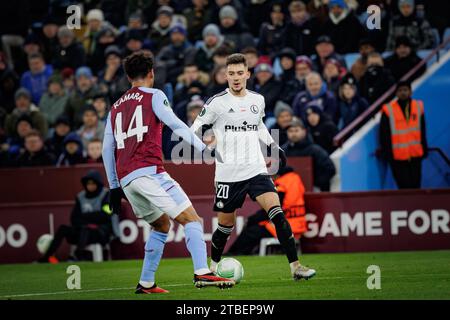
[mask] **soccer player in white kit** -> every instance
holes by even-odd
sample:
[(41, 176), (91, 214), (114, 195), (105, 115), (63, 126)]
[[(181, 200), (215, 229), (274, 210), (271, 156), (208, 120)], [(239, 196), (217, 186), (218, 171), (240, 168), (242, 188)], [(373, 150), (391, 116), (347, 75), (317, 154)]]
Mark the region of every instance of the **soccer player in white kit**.
[(190, 129), (199, 134), (203, 126), (212, 126), (216, 142), (215, 151), (216, 162), (215, 179), (215, 198), (214, 209), (217, 213), (218, 219), (218, 227), (213, 234), (211, 244), (211, 260), (210, 269), (215, 272), (228, 239), (234, 227), (236, 216), (236, 209), (241, 208), (247, 194), (264, 209), (275, 226), (278, 238), (287, 256), (290, 266), (291, 273), (294, 280), (309, 279), (315, 275), (315, 270), (302, 266), (298, 259), (295, 241), (289, 224), (281, 207), (279, 198), (274, 185), (269, 175), (261, 149), (260, 140), (265, 145), (270, 147), (272, 155), (278, 152), (281, 166), (285, 166), (286, 160), (284, 153), (274, 141), (263, 122), (265, 103), (263, 96), (255, 92), (246, 89), (246, 83), (250, 76), (244, 54), (232, 54), (227, 59), (227, 79), (229, 88), (210, 98)]

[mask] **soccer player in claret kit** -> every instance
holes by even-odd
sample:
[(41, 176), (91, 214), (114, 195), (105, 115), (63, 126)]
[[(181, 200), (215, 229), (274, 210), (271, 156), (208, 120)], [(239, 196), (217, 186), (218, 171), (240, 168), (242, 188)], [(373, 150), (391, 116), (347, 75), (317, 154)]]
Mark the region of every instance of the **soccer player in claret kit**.
[(153, 57), (142, 52), (137, 52), (125, 58), (123, 63), (125, 71), (132, 86), (120, 99), (113, 104), (106, 123), (103, 150), (103, 159), (110, 188), (110, 202), (113, 212), (119, 213), (121, 199), (125, 197), (129, 201), (136, 216), (148, 222), (153, 228), (145, 245), (145, 254), (141, 276), (135, 293), (167, 293), (168, 291), (157, 286), (155, 282), (155, 273), (160, 262), (170, 226), (169, 217), (184, 226), (186, 245), (193, 261), (194, 269), (194, 283), (196, 287), (215, 286), (222, 288), (231, 287), (236, 283), (232, 280), (215, 276), (208, 267), (206, 246), (203, 236), (203, 229), (200, 218), (182, 188), (164, 170), (162, 158), (162, 124), (168, 125), (173, 131), (200, 151), (204, 150), (205, 145), (173, 112), (164, 93), (160, 90), (152, 88), (154, 82)]
[(309, 279), (315, 275), (316, 271), (300, 264), (298, 259), (295, 241), (289, 224), (280, 205), (280, 201), (274, 185), (269, 175), (261, 148), (260, 141), (270, 148), (272, 156), (278, 153), (280, 166), (286, 166), (286, 158), (284, 153), (274, 141), (263, 122), (265, 103), (263, 96), (255, 92), (246, 89), (246, 83), (250, 76), (244, 54), (231, 54), (226, 60), (227, 70), (226, 74), (229, 88), (210, 98), (197, 118), (191, 128), (195, 133), (199, 133), (204, 126), (212, 126), (216, 142), (215, 151), (216, 162), (215, 181), (215, 201), (213, 210), (217, 212), (218, 218), (218, 227), (213, 234), (211, 244), (211, 257), (210, 270), (215, 272), (228, 239), (234, 227), (236, 216), (236, 210), (242, 206), (247, 194), (266, 211), (271, 221), (275, 226), (278, 239), (286, 254), (290, 265), (291, 274), (294, 280)]

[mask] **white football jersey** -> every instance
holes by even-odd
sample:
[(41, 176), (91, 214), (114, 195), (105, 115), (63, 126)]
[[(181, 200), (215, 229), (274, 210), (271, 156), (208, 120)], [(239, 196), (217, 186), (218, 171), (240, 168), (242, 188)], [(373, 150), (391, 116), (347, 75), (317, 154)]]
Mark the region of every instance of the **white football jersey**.
[[(261, 150), (260, 140), (266, 140), (269, 145), (272, 140), (263, 122), (265, 103), (263, 96), (253, 91), (247, 90), (245, 96), (241, 97), (235, 96), (227, 89), (222, 92), (212, 97), (208, 100), (197, 118), (191, 128), (196, 132), (204, 125), (211, 125), (214, 133), (216, 142), (215, 151), (215, 161), (216, 165), (215, 176), (215, 182), (237, 182), (249, 179), (259, 174), (267, 174), (267, 170), (264, 157)], [(265, 133), (260, 133), (265, 130)]]

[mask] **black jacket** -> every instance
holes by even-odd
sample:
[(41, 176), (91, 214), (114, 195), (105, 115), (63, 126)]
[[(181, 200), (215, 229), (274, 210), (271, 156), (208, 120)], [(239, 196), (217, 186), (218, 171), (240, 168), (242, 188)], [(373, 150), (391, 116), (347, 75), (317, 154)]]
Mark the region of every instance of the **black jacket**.
[(313, 143), (311, 138), (309, 135), (301, 141), (296, 143), (288, 142), (281, 147), (285, 152), (288, 157), (295, 157), (293, 156), (301, 157), (310, 156), (313, 160), (313, 165), (314, 185), (318, 187), (323, 191), (329, 191), (330, 187), (330, 179), (335, 175), (336, 171), (333, 163), (324, 149), (318, 145)]
[(47, 151), (45, 147), (43, 147), (40, 151), (34, 154), (32, 154), (27, 151), (18, 157), (17, 161), (17, 165), (20, 167), (24, 167), (45, 166), (49, 166), (53, 165), (55, 161), (55, 157), (50, 153)]
[[(404, 58), (400, 58), (395, 54), (393, 54), (384, 60), (385, 66), (387, 68), (390, 70), (396, 81), (398, 81), (407, 73), (419, 63), (420, 63), (421, 59), (414, 51), (409, 56)], [(423, 66), (418, 69), (409, 80), (412, 82), (423, 74), (424, 74), (427, 68), (426, 62)]]
[(286, 34), (284, 43), (284, 47), (289, 47), (295, 50), (297, 55), (304, 55), (311, 56), (314, 52), (315, 42), (318, 35), (317, 31), (319, 27), (318, 22), (316, 18), (311, 18), (299, 26), (291, 22), (287, 23), (285, 34)]
[(256, 78), (253, 86), (253, 90), (259, 93), (264, 96), (265, 100), (265, 110), (266, 114), (274, 113), (273, 112), (276, 103), (279, 99), (282, 88), (282, 84), (273, 76), (263, 85), (258, 85)]
[(380, 97), (395, 83), (395, 79), (389, 69), (379, 66), (372, 66), (369, 67), (360, 81), (360, 92), (362, 96), (368, 100), (369, 104), (371, 104), (377, 100)]
[(309, 131), (313, 139), (313, 141), (327, 151), (328, 154), (330, 154), (337, 148), (333, 144), (333, 140), (334, 136), (339, 132), (335, 124), (324, 114), (322, 114), (319, 123), (314, 127), (309, 125)]
[(71, 68), (75, 70), (79, 67), (85, 65), (86, 61), (86, 57), (84, 49), (81, 43), (75, 41), (65, 49), (60, 46), (58, 46), (53, 59), (52, 64), (55, 69), (61, 70), (67, 67)]

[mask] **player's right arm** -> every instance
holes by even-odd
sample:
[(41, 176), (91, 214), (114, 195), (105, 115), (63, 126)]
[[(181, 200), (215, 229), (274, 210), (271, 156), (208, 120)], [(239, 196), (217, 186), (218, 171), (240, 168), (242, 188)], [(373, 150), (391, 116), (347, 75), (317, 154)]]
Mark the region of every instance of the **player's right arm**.
[(171, 108), (165, 95), (162, 91), (159, 91), (153, 95), (152, 107), (155, 114), (164, 124), (171, 128), (174, 133), (182, 138), (196, 148), (197, 150), (202, 151), (205, 149), (206, 145), (190, 130), (188, 126), (177, 117)]
[(213, 100), (209, 105), (207, 104), (204, 105), (203, 108), (200, 113), (195, 120), (191, 127), (191, 129), (194, 133), (199, 134), (199, 130), (205, 125), (213, 125), (216, 120), (219, 116), (218, 107), (214, 102)]

